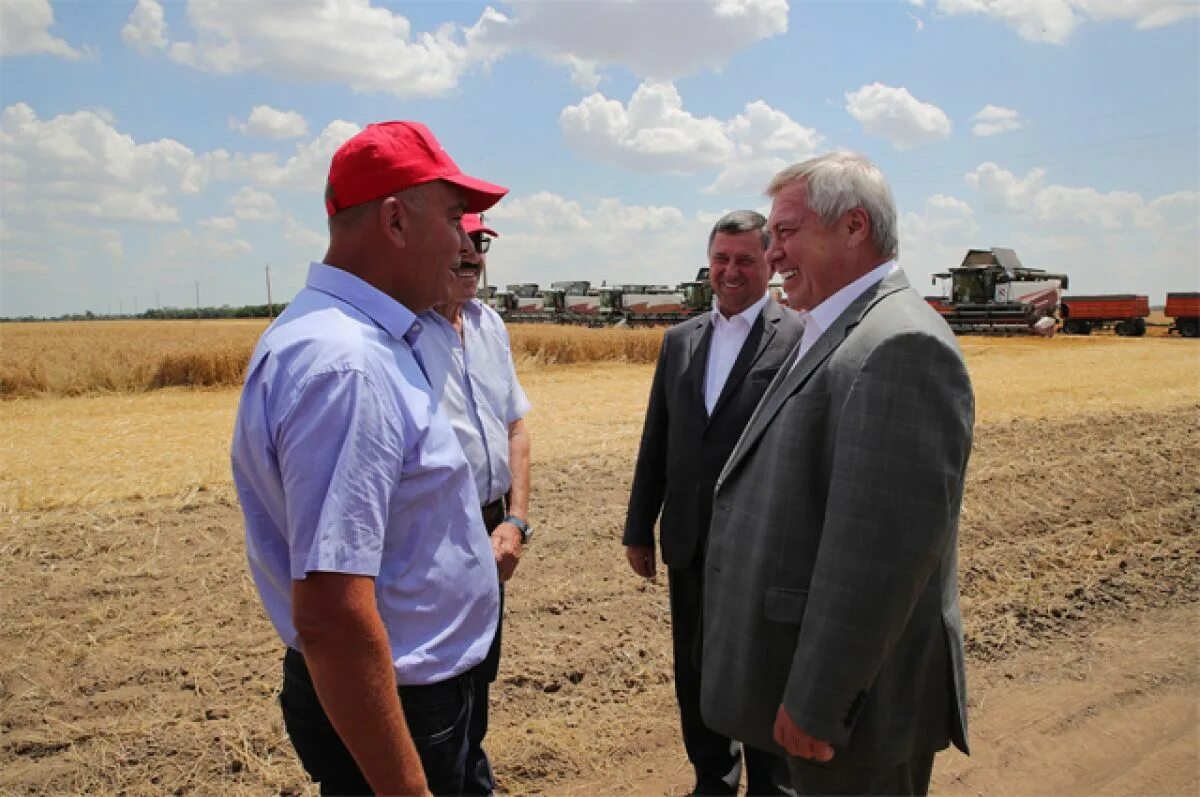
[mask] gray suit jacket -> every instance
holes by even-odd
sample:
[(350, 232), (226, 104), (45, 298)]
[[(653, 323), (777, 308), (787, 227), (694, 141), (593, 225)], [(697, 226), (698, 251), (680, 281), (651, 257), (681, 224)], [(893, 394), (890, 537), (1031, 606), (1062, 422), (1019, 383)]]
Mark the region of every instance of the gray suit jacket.
[(799, 340), (801, 329), (799, 315), (769, 299), (750, 331), (709, 417), (705, 404), (705, 374), (712, 332), (711, 314), (706, 313), (673, 326), (665, 334), (650, 395), (628, 508), (623, 544), (653, 546), (655, 521), (661, 516), (660, 533), (663, 563), (669, 567), (686, 567), (699, 561), (709, 525), (714, 485), (720, 471), (755, 407), (788, 353)]
[(903, 273), (896, 271), (856, 300), (790, 371), (785, 364), (756, 410), (717, 482), (705, 576), (702, 714), (710, 728), (760, 748), (784, 753), (771, 736), (780, 703), (801, 729), (836, 746), (833, 765), (890, 766), (954, 743), (966, 752), (966, 692), (957, 578), (957, 525), (973, 429), (973, 394), (961, 352), (948, 326), (909, 285)]

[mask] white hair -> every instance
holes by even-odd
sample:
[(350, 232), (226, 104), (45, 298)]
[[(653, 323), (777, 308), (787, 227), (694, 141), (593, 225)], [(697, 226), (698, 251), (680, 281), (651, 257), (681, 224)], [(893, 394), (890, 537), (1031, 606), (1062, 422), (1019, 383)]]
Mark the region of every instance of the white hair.
[(765, 193), (773, 198), (786, 187), (799, 181), (806, 183), (808, 207), (822, 220), (823, 225), (830, 226), (847, 211), (860, 207), (866, 211), (870, 222), (873, 240), (879, 255), (895, 259), (898, 255), (898, 242), (896, 224), (897, 211), (891, 190), (882, 172), (862, 154), (840, 149), (790, 166), (773, 176)]

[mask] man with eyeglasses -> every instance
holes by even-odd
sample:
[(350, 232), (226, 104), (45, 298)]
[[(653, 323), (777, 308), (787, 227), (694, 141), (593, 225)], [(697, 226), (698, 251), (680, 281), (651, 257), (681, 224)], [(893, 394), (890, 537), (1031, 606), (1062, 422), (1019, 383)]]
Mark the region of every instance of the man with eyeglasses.
[[(530, 486), (530, 441), (523, 418), (531, 406), (515, 375), (507, 330), (497, 313), (476, 298), (477, 286), (494, 231), (484, 226), (480, 214), (465, 214), (462, 222), (472, 246), (462, 248), (448, 299), (422, 315), (427, 331), (418, 344), (434, 391), (470, 463), (483, 519), (491, 540), (501, 592), (501, 616), (503, 609), (503, 585), (513, 574), (532, 529), (527, 522)], [(487, 730), (489, 685), (497, 677), (501, 642), (500, 623), (484, 663), (475, 670), (475, 696), (468, 734), (468, 754), (463, 794), (491, 794), (496, 783), (482, 743)]]

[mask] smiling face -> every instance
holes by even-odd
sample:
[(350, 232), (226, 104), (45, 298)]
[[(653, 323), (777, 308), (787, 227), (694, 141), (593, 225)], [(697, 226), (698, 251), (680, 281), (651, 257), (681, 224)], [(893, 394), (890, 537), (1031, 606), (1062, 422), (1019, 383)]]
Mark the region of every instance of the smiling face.
[(783, 285), (791, 308), (809, 310), (818, 306), (846, 284), (843, 263), (847, 250), (847, 240), (840, 220), (829, 227), (825, 226), (819, 216), (808, 207), (806, 183), (801, 180), (784, 187), (774, 196), (768, 227), (772, 238), (766, 258), (771, 268), (783, 278)]
[(710, 282), (717, 300), (718, 309), (726, 318), (744, 311), (765, 295), (771, 272), (766, 262), (762, 242), (762, 230), (754, 230), (740, 233), (716, 232), (709, 249)]
[(447, 300), (456, 281), (462, 250), (471, 245), (461, 224), (465, 203), (461, 191), (445, 181), (436, 181), (425, 186), (421, 196), (405, 208), (401, 222), (404, 235), (405, 259), (411, 274), (411, 289), (405, 304), (414, 312), (418, 313)]
[(485, 264), (485, 256), (478, 253), (473, 243), (460, 250), (460, 263), (455, 270), (455, 276), (451, 284), (448, 303), (459, 305), (463, 304), (475, 298), (481, 271)]

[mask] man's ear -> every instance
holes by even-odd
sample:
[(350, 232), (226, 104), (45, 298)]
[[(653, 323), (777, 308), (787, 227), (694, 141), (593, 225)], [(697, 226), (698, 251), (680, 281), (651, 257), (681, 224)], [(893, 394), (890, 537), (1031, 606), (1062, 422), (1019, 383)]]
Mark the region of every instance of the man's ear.
[(411, 219), (404, 204), (394, 197), (388, 197), (380, 204), (379, 215), (379, 221), (386, 236), (401, 248), (405, 246)]
[(841, 221), (846, 237), (846, 247), (852, 249), (870, 240), (872, 233), (869, 215), (863, 207), (856, 207), (844, 214)]

